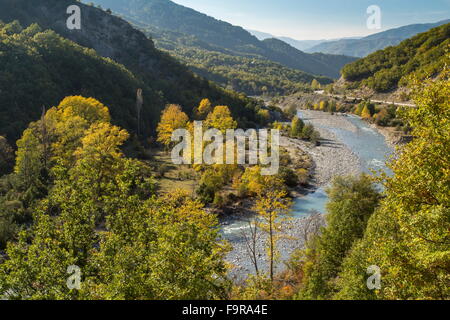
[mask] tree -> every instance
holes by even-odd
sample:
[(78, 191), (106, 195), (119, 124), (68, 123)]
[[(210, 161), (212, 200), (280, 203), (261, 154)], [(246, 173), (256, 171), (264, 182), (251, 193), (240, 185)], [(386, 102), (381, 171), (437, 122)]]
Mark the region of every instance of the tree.
[(212, 105), (209, 99), (202, 99), (199, 105), (195, 111), (195, 115), (198, 120), (204, 120), (208, 114), (212, 111)]
[(8, 258), (4, 263), (0, 264), (0, 292), (7, 293), (9, 299), (72, 299), (76, 297), (76, 290), (72, 291), (67, 288), (66, 282), (68, 277), (67, 270), (68, 266), (75, 265), (75, 261), (64, 247), (61, 237), (61, 230), (50, 216), (37, 214), (35, 217), (36, 222), (31, 232), (33, 239), (30, 245), (27, 240), (27, 235), (24, 231), (20, 233), (18, 242), (9, 244), (7, 250)]
[(261, 125), (265, 125), (265, 124), (269, 123), (271, 117), (270, 114), (269, 110), (265, 109), (260, 109), (257, 114), (259, 120)]
[(363, 110), (365, 106), (365, 104), (361, 102), (361, 103), (358, 104), (355, 109), (354, 113), (357, 115), (361, 116)]
[(365, 105), (361, 112), (361, 117), (364, 119), (370, 119), (371, 117), (371, 113), (368, 107), (368, 105)]
[[(339, 292), (335, 297), (345, 299), (449, 299), (450, 293), (448, 284), (450, 280), (449, 271), (450, 261), (448, 251), (450, 240), (449, 230), (450, 202), (449, 196), (450, 192), (450, 155), (448, 150), (450, 143), (450, 108), (448, 99), (450, 92), (449, 72), (447, 67), (439, 80), (430, 80), (417, 86), (414, 94), (417, 108), (408, 108), (400, 114), (404, 122), (413, 128), (412, 134), (416, 138), (404, 147), (398, 159), (392, 160), (388, 165), (395, 175), (383, 178), (385, 190), (379, 209), (370, 219), (364, 236), (346, 260), (339, 285)], [(369, 291), (365, 285), (365, 269), (370, 265), (377, 265), (381, 271), (381, 290)]]
[(236, 186), (239, 191), (240, 195), (248, 195), (250, 196), (261, 195), (268, 191), (280, 190), (284, 190), (285, 187), (281, 178), (277, 175), (265, 176), (261, 175), (261, 170), (260, 166), (256, 165), (255, 166), (247, 167), (241, 177), (236, 182)]
[(224, 135), (227, 129), (237, 129), (237, 122), (233, 118), (229, 109), (228, 106), (216, 106), (212, 112), (208, 114), (204, 125), (208, 128), (215, 128), (220, 130)]
[[(295, 104), (291, 104), (285, 111), (285, 115), (290, 119), (296, 116), (297, 114), (297, 106)], [(308, 107), (305, 108), (309, 109)]]
[(178, 129), (182, 128), (186, 128), (189, 120), (188, 116), (184, 113), (179, 105), (170, 104), (163, 110), (160, 121), (157, 127), (157, 132), (158, 134), (157, 141), (163, 144), (167, 148), (173, 143), (171, 139), (173, 132)]
[(335, 102), (334, 100), (330, 102), (328, 107), (328, 111), (331, 113), (335, 113), (337, 110), (337, 105), (336, 100)]
[(321, 89), (321, 84), (315, 79), (313, 79), (311, 83), (311, 87), (314, 91), (315, 90)]
[(321, 235), (311, 238), (303, 253), (303, 266), (304, 278), (299, 295), (300, 299), (330, 299), (336, 291), (335, 280), (342, 268), (343, 261), (355, 242), (363, 236), (369, 218), (373, 213), (379, 202), (380, 196), (372, 182), (368, 176), (363, 175), (359, 177), (336, 177), (327, 192), (330, 200), (327, 204), (326, 228), (322, 229)]
[(139, 206), (132, 210), (122, 210), (108, 220), (108, 231), (102, 238), (100, 249), (93, 257), (97, 272), (86, 280), (86, 293), (90, 298), (111, 299), (212, 299), (225, 298), (227, 283), (224, 279), (226, 270), (224, 262), (227, 247), (217, 241), (218, 233), (217, 218), (203, 210), (199, 202), (191, 199), (184, 193), (177, 191), (164, 197), (149, 200), (145, 207)]
[(258, 255), (259, 256), (257, 248), (257, 244), (260, 237), (258, 230), (258, 223), (256, 219), (248, 220), (248, 226), (249, 234), (243, 229), (241, 233), (245, 241), (247, 254), (248, 254), (255, 269), (255, 274), (259, 277)]
[[(98, 232), (107, 216), (123, 211), (131, 212), (153, 193), (155, 188), (145, 165), (136, 160), (125, 159), (119, 148), (128, 137), (127, 132), (106, 122), (95, 122), (85, 131), (71, 157), (75, 161), (68, 166), (69, 162), (60, 160), (67, 153), (59, 153), (51, 169), (53, 177), (49, 194), (42, 198), (35, 198), (33, 223), (30, 229), (19, 234), (19, 242), (10, 242), (7, 247), (7, 260), (0, 265), (0, 292), (8, 291), (9, 298), (26, 299), (71, 299), (80, 298), (81, 292), (70, 290), (66, 284), (68, 266), (75, 265), (83, 269), (83, 274), (88, 275), (96, 268), (89, 263), (98, 240)], [(84, 114), (85, 109), (74, 112), (67, 112), (75, 108), (64, 108), (56, 110), (51, 108), (44, 119), (50, 119), (63, 109), (65, 122), (80, 124), (83, 129), (86, 121), (71, 121), (83, 119), (78, 115)], [(36, 131), (34, 126), (26, 130), (23, 141), (34, 141), (29, 150), (43, 150), (43, 141), (26, 137)], [(20, 154), (20, 161), (24, 164), (30, 163), (26, 150)], [(36, 162), (42, 161), (42, 157), (37, 158), (31, 153), (31, 158)], [(88, 112), (90, 121), (95, 121), (94, 113)], [(65, 141), (61, 135), (57, 141)], [(22, 173), (23, 164), (17, 172)], [(79, 128), (75, 127), (73, 131), (78, 132)], [(20, 143), (19, 150), (25, 147)]]
[(63, 99), (56, 109), (54, 109), (49, 113), (49, 117), (52, 117), (52, 111), (54, 111), (64, 115), (61, 117), (67, 117), (67, 118), (76, 116), (80, 117), (84, 119), (90, 124), (98, 122), (110, 122), (111, 118), (107, 107), (99, 101), (93, 98), (87, 98), (80, 96), (71, 96)]
[(388, 112), (386, 108), (382, 108), (375, 116), (375, 123), (380, 126), (387, 126), (389, 122), (388, 116)]
[(310, 136), (309, 138), (311, 142), (317, 146), (320, 145), (320, 133), (318, 131), (314, 130), (313, 131)]
[(306, 139), (310, 139), (312, 135), (314, 132), (314, 128), (312, 124), (309, 123), (305, 125), (302, 130), (302, 138)]
[(329, 102), (326, 99), (325, 101), (321, 101), (319, 105), (319, 110), (322, 111), (328, 111)]
[(6, 139), (2, 136), (0, 136), (0, 176), (1, 176), (7, 173), (12, 169), (14, 160), (14, 154), (13, 150), (8, 143)]
[(213, 168), (209, 168), (204, 171), (202, 175), (199, 183), (199, 187), (197, 191), (200, 201), (205, 204), (208, 204), (213, 202), (215, 198), (217, 192), (221, 190), (226, 184), (226, 177), (217, 170)]
[(288, 213), (290, 207), (289, 205), (289, 201), (285, 199), (286, 191), (272, 190), (259, 196), (256, 202), (255, 209), (258, 213), (261, 219), (258, 223), (259, 228), (268, 235), (267, 244), (267, 256), (269, 268), (269, 275), (272, 282), (274, 278), (274, 264), (278, 254), (276, 246), (277, 241), (279, 238), (279, 234), (281, 231), (281, 225), (280, 217)]
[(302, 135), (302, 131), (305, 125), (303, 121), (299, 118), (296, 116), (293, 117), (291, 124), (291, 132), (290, 132), (292, 137), (301, 137)]

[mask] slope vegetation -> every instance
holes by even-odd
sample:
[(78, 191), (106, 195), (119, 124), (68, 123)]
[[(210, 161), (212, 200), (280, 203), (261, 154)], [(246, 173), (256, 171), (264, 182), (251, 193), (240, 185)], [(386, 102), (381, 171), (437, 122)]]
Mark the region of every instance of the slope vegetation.
[[(35, 23), (43, 30), (53, 30), (40, 33), (34, 27), (17, 36), (13, 33), (21, 33), (19, 24), (12, 24), (2, 31), (2, 43), (0, 58), (6, 61), (0, 64), (1, 84), (0, 90), (8, 94), (2, 96), (2, 129), (9, 139), (15, 139), (17, 135), (31, 119), (36, 120), (42, 111), (42, 107), (50, 107), (60, 100), (62, 96), (82, 94), (95, 96), (110, 105), (114, 120), (121, 121), (123, 126), (133, 132), (137, 126), (137, 112), (135, 106), (136, 89), (140, 88), (144, 89), (144, 108), (141, 126), (147, 135), (153, 133), (161, 110), (168, 102), (181, 104), (189, 114), (202, 98), (208, 97), (213, 103), (229, 105), (235, 117), (244, 124), (255, 119), (255, 103), (247, 98), (224, 90), (195, 75), (184, 66), (168, 55), (155, 48), (153, 42), (127, 22), (100, 9), (80, 4), (82, 11), (82, 30), (69, 30), (66, 26), (66, 8), (74, 2), (67, 0), (37, 0), (32, 2), (25, 0), (0, 0), (0, 19), (7, 24), (17, 19), (24, 28)], [(12, 109), (23, 110), (14, 116), (14, 125), (10, 120)], [(18, 59), (16, 51), (24, 56)]]
[(358, 57), (364, 57), (378, 50), (384, 49), (389, 46), (393, 46), (397, 45), (404, 40), (412, 37), (420, 33), (425, 32), (431, 29), (450, 22), (450, 20), (446, 20), (435, 23), (421, 24), (414, 24), (377, 33), (360, 39), (343, 39), (334, 41), (324, 42), (307, 49), (306, 52), (312, 53), (315, 52), (339, 54)]
[(433, 29), (429, 31), (415, 36), (402, 42), (399, 46), (390, 47), (372, 54), (367, 57), (345, 66), (342, 71), (343, 78), (350, 82), (352, 87), (359, 87), (366, 86), (378, 92), (385, 92), (408, 84), (412, 76), (421, 79), (435, 76), (443, 70), (446, 58), (445, 53), (448, 51), (450, 43), (450, 23)]
[(221, 49), (230, 51), (236, 55), (247, 57), (267, 59), (285, 66), (317, 75), (321, 75), (329, 77), (338, 77), (340, 69), (347, 63), (356, 60), (350, 57), (336, 57), (332, 55), (324, 55), (319, 59), (314, 55), (306, 54), (280, 40), (260, 41), (243, 28), (213, 18), (189, 8), (176, 4), (168, 0), (96, 0), (95, 3), (105, 8), (109, 8), (114, 12), (121, 15), (126, 19), (136, 24), (142, 28), (153, 28), (152, 35), (157, 36), (158, 32), (170, 31), (179, 33), (181, 37), (194, 37), (203, 42)]

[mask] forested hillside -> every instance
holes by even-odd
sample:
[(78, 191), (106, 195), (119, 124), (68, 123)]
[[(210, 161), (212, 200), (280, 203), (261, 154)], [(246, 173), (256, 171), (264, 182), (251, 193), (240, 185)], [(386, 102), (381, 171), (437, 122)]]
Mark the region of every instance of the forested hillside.
[[(450, 89), (449, 68), (442, 69), (442, 77), (437, 80), (429, 80), (415, 87), (414, 99), (418, 108), (409, 108), (401, 112), (402, 120), (411, 127), (414, 140), (403, 147), (398, 157), (389, 161), (389, 168), (394, 172), (392, 176), (383, 175), (375, 180), (383, 183), (384, 190), (381, 196), (369, 186), (371, 182), (367, 179), (360, 180), (337, 178), (329, 192), (331, 200), (327, 205), (327, 226), (319, 236), (312, 238), (298, 257), (302, 278), (297, 298), (303, 299), (386, 300), (417, 300), (450, 299), (449, 251), (450, 181), (449, 171), (450, 155), (448, 148), (450, 141), (450, 106), (449, 101)], [(379, 269), (382, 282), (376, 290), (369, 290), (367, 274)]]
[(260, 41), (242, 28), (213, 18), (189, 8), (178, 5), (168, 0), (134, 0), (130, 1), (120, 0), (98, 0), (93, 3), (101, 5), (104, 9), (108, 8), (144, 29), (151, 28), (152, 36), (158, 37), (157, 33), (168, 31), (177, 32), (181, 38), (188, 37), (194, 37), (201, 41), (218, 48), (218, 50), (227, 50), (238, 56), (268, 59), (279, 64), (317, 75), (338, 78), (340, 69), (346, 64), (356, 59), (344, 56), (324, 55), (318, 59), (315, 55), (306, 54), (279, 40), (269, 41)]
[(393, 46), (397, 45), (404, 40), (412, 37), (420, 33), (425, 32), (431, 29), (450, 22), (450, 20), (446, 20), (435, 23), (417, 24), (409, 25), (381, 32), (359, 39), (344, 39), (324, 42), (307, 49), (306, 52), (312, 53), (317, 52), (337, 54), (359, 57), (364, 57), (378, 50), (382, 50), (389, 46)]
[[(276, 310), (258, 302), (265, 299), (308, 300), (450, 300), (450, 24), (443, 25), (345, 66), (341, 80), (326, 86), (332, 79), (298, 70), (315, 67), (327, 72), (351, 57), (305, 54), (276, 39), (257, 40), (241, 29), (165, 0), (97, 0), (127, 14), (130, 23), (108, 10), (72, 0), (0, 0), (0, 300), (178, 300), (187, 306), (163, 309), (169, 318), (220, 318), (219, 300), (253, 300), (257, 303), (228, 304), (226, 313), (248, 318), (275, 314)], [(389, 96), (406, 92), (415, 104), (402, 106), (378, 100), (372, 92), (389, 92), (377, 96)], [(68, 5), (81, 6), (81, 29), (69, 30), (66, 24)], [(227, 88), (258, 95), (297, 92), (289, 97), (262, 97), (259, 101)], [(402, 138), (394, 150), (391, 133)], [(188, 300), (198, 300), (209, 307), (198, 308)], [(370, 92), (373, 96), (361, 98), (352, 93)], [(150, 24), (150, 17), (161, 27)]]
[(450, 40), (450, 24), (446, 24), (406, 40), (397, 46), (388, 48), (374, 53), (367, 57), (347, 65), (343, 68), (342, 73), (345, 80), (349, 81), (352, 88), (366, 86), (378, 92), (384, 92), (409, 84), (409, 76), (415, 76), (419, 79), (435, 76), (441, 72), (445, 64), (445, 53), (449, 50)]
[(341, 67), (355, 60), (355, 58), (340, 55), (320, 54), (322, 53), (314, 54), (308, 54), (296, 49), (290, 45), (278, 39), (272, 39), (267, 39), (263, 41), (266, 47), (270, 49), (265, 56), (274, 61), (277, 61), (291, 68), (302, 70), (313, 74), (324, 75), (332, 77), (337, 77), (335, 71), (339, 71)]
[[(15, 23), (6, 27), (2, 34), (1, 58), (5, 61), (16, 61), (18, 53), (23, 56), (20, 63), (5, 63), (0, 70), (2, 85), (0, 89), (7, 94), (2, 96), (2, 117), (0, 121), (7, 125), (3, 127), (10, 141), (14, 141), (30, 120), (36, 120), (41, 113), (43, 107), (49, 108), (66, 95), (88, 94), (101, 98), (110, 104), (113, 121), (117, 121), (130, 131), (135, 132), (137, 127), (136, 92), (138, 88), (144, 89), (144, 104), (141, 118), (146, 120), (140, 124), (146, 134), (154, 132), (160, 110), (168, 103), (179, 103), (189, 114), (202, 98), (207, 97), (215, 103), (229, 105), (235, 117), (244, 124), (255, 119), (255, 103), (244, 97), (224, 90), (195, 75), (184, 66), (168, 55), (156, 49), (153, 42), (126, 22), (99, 9), (81, 4), (83, 17), (81, 30), (69, 30), (66, 26), (66, 9), (73, 2), (68, 0), (37, 0), (32, 3), (26, 0), (0, 0), (0, 19), (7, 23), (18, 19), (24, 28), (34, 23), (39, 24), (16, 37), (12, 33), (20, 33), (20, 26)], [(41, 33), (38, 28), (54, 30)], [(100, 59), (101, 55), (113, 60)], [(21, 116), (15, 115), (14, 110), (18, 111)], [(63, 38), (69, 39), (79, 44), (75, 44)], [(120, 66), (112, 60), (124, 65)], [(22, 72), (29, 69), (29, 73)]]
[(159, 116), (159, 109), (163, 104), (163, 98), (143, 82), (137, 78), (123, 66), (107, 58), (100, 57), (94, 50), (85, 48), (59, 36), (52, 30), (42, 30), (36, 23), (23, 30), (17, 21), (3, 26), (0, 22), (0, 103), (2, 107), (0, 111), (0, 120), (1, 134), (6, 135), (10, 141), (15, 142), (23, 130), (30, 122), (38, 119), (41, 115), (44, 108), (49, 108), (66, 96), (77, 93), (100, 99), (109, 105), (111, 113), (116, 122), (122, 126), (136, 130), (137, 124), (135, 105), (137, 88), (143, 89), (143, 94), (146, 98), (142, 110), (143, 126), (148, 134), (150, 129), (154, 125), (153, 120)]
[(315, 79), (322, 84), (328, 84), (333, 81), (329, 77), (317, 76), (295, 69), (289, 68), (277, 63), (261, 58), (240, 56), (232, 53), (231, 51), (208, 44), (192, 36), (188, 37), (169, 31), (158, 31), (154, 28), (147, 28), (146, 32), (152, 36), (157, 47), (166, 51), (190, 67), (195, 73), (215, 82), (226, 88), (253, 96), (267, 94), (278, 94), (283, 95), (306, 90), (310, 90), (310, 84)]

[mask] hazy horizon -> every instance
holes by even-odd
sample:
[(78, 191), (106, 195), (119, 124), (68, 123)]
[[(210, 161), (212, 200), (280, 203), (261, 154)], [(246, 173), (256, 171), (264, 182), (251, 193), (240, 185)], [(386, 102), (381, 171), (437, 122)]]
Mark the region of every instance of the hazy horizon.
[[(363, 37), (390, 29), (412, 24), (433, 23), (450, 18), (450, 0), (436, 0), (431, 3), (417, 0), (380, 0), (376, 1), (372, 0), (324, 0), (319, 3), (311, 0), (280, 0), (276, 2), (268, 0), (252, 1), (230, 0), (223, 2), (204, 0), (172, 0), (176, 3), (206, 14), (213, 17), (247, 29), (270, 34), (279, 37), (288, 37), (299, 40), (320, 40), (353, 37)], [(366, 23), (368, 16), (366, 9), (373, 4), (380, 7), (382, 16), (381, 29), (372, 30), (367, 28)]]

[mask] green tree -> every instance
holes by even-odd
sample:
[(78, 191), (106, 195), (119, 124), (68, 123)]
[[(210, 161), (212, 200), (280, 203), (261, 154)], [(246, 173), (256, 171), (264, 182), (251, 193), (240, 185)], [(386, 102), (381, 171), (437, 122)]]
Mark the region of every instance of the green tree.
[(302, 138), (306, 139), (310, 139), (314, 132), (314, 128), (312, 124), (309, 123), (305, 125), (302, 130)]
[(225, 298), (227, 287), (224, 259), (227, 247), (217, 241), (218, 232), (216, 217), (203, 211), (200, 203), (191, 199), (184, 193), (177, 191), (159, 199), (150, 199), (145, 206), (133, 206), (134, 210), (122, 210), (108, 219), (108, 232), (103, 235), (99, 251), (92, 257), (98, 271), (86, 280), (85, 291), (90, 298), (112, 299), (210, 299)]
[(361, 116), (363, 110), (365, 106), (366, 105), (362, 102), (358, 104), (355, 108), (354, 113), (357, 115)]
[(311, 83), (311, 88), (314, 90), (319, 90), (321, 88), (321, 84), (315, 79), (313, 79)]
[(327, 225), (320, 235), (310, 240), (304, 251), (303, 267), (304, 278), (299, 295), (300, 299), (330, 299), (336, 291), (336, 280), (339, 273), (342, 269), (342, 262), (351, 249), (354, 243), (363, 236), (369, 218), (373, 213), (379, 202), (380, 196), (372, 182), (368, 176), (363, 175), (359, 177), (336, 177), (331, 186), (327, 191), (329, 198), (326, 208), (328, 213), (326, 217)]
[(13, 166), (14, 158), (14, 151), (3, 136), (0, 136), (0, 176), (5, 175), (3, 174), (9, 173)]
[(292, 137), (301, 137), (302, 135), (303, 129), (305, 125), (304, 123), (299, 117), (295, 116), (293, 117), (291, 124), (291, 131), (290, 133)]
[[(155, 189), (150, 177), (149, 172), (145, 173), (145, 166), (136, 160), (125, 159), (119, 148), (128, 136), (127, 132), (106, 122), (98, 122), (93, 124), (85, 131), (72, 155), (74, 162), (67, 167), (68, 162), (61, 159), (66, 153), (61, 153), (54, 160), (54, 165), (50, 168), (53, 176), (52, 185), (47, 196), (41, 199), (35, 199), (34, 210), (34, 222), (30, 229), (21, 233), (18, 242), (10, 242), (6, 250), (7, 259), (0, 267), (0, 293), (9, 290), (10, 298), (27, 299), (73, 299), (79, 297), (79, 292), (69, 290), (66, 285), (68, 265), (76, 265), (82, 269), (84, 274), (89, 275), (92, 270), (89, 263), (92, 253), (98, 240), (98, 230), (107, 216), (121, 210), (131, 211), (136, 204), (131, 199), (148, 198)], [(34, 141), (30, 149), (42, 151), (44, 142), (36, 139), (27, 138), (22, 141)], [(72, 122), (73, 119), (83, 119), (77, 114), (68, 115), (65, 111), (65, 121), (83, 126), (83, 121)], [(30, 153), (22, 152), (19, 163), (28, 164)], [(42, 161), (42, 157), (35, 157), (31, 152), (31, 158), (36, 162)], [(59, 110), (51, 109), (46, 116), (53, 115)], [(34, 132), (32, 127), (25, 132), (30, 135)], [(55, 141), (66, 141), (62, 135)], [(20, 174), (24, 165), (17, 168)], [(78, 132), (79, 127), (73, 130)], [(66, 133), (71, 136), (71, 132)]]
[[(428, 81), (417, 86), (414, 98), (418, 108), (409, 108), (402, 113), (402, 120), (413, 128), (412, 134), (416, 138), (404, 147), (398, 159), (393, 160), (389, 165), (394, 175), (384, 179), (385, 193), (379, 209), (369, 221), (365, 235), (346, 260), (339, 284), (339, 292), (335, 297), (345, 299), (449, 299), (450, 263), (449, 253), (450, 205), (450, 155), (448, 151), (450, 144), (450, 107), (448, 98), (450, 93), (449, 69), (436, 81)], [(381, 289), (374, 292), (365, 287), (366, 268), (371, 265), (377, 265), (381, 271)]]

